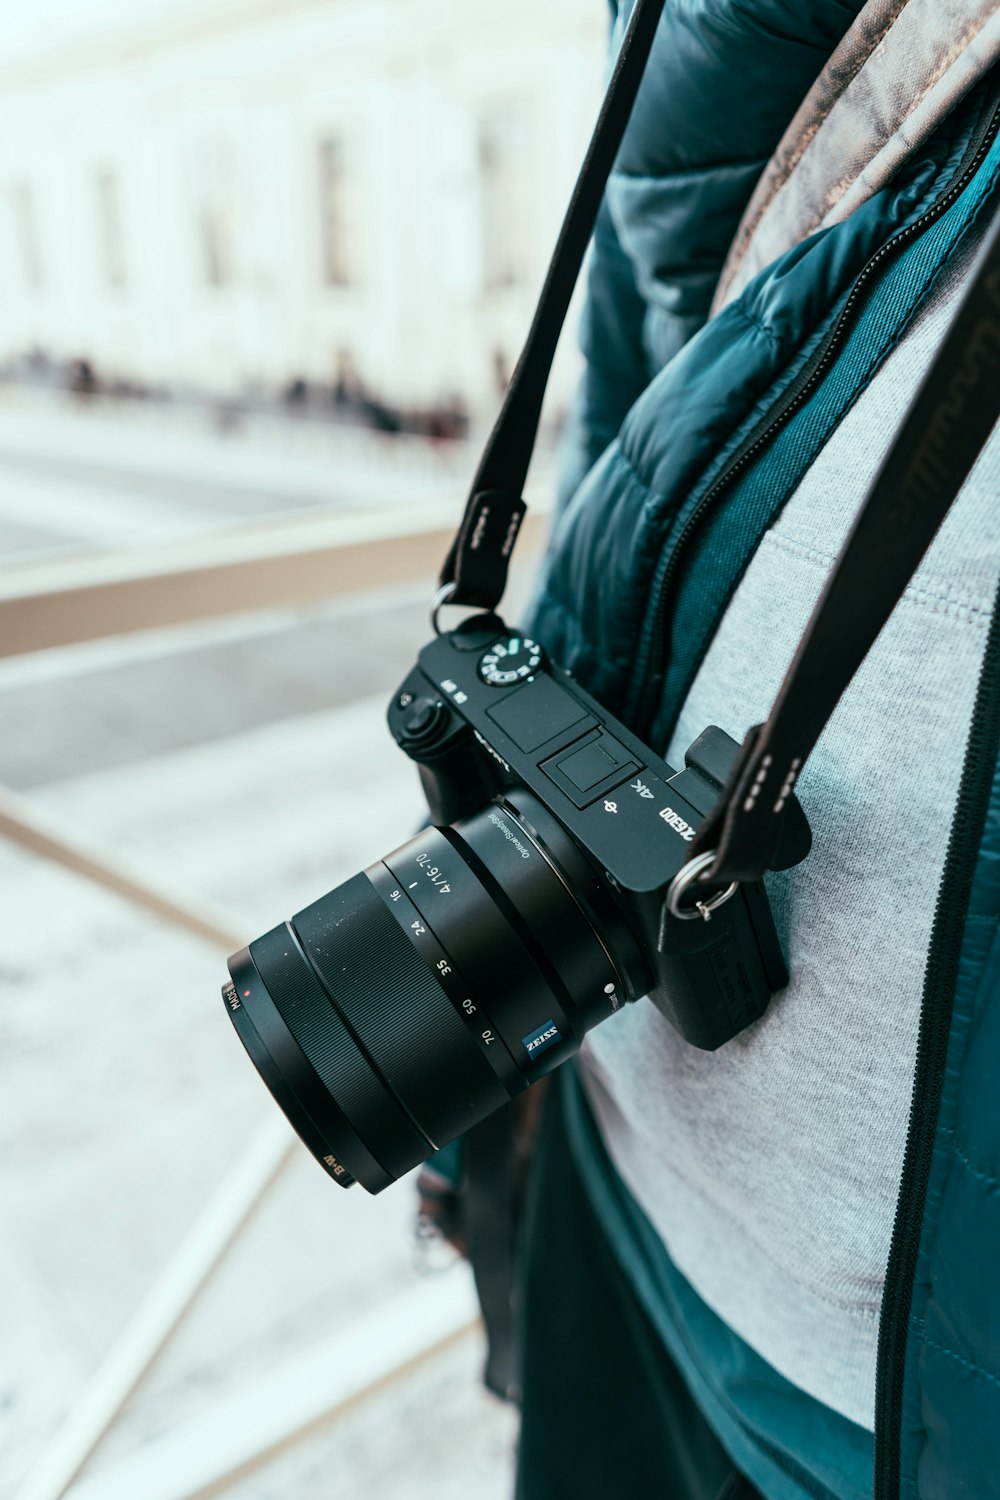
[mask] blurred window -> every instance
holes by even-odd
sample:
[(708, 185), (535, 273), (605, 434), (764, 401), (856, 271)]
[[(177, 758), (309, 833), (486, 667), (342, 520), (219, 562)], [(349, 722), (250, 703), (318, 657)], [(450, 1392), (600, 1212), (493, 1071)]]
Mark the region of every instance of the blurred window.
[(230, 284), (232, 277), (232, 270), (229, 249), (229, 241), (224, 212), (219, 206), (202, 206), (200, 221), (201, 245), (205, 282), (212, 287), (220, 287)]
[(231, 285), (235, 278), (234, 233), (235, 190), (236, 186), (234, 165), (228, 143), (216, 136), (205, 141), (200, 149), (197, 166), (197, 227), (202, 274), (205, 284), (214, 289)]
[(492, 109), (480, 118), (478, 130), (478, 159), (482, 248), (482, 277), (484, 291), (492, 291), (515, 286), (525, 281), (528, 272), (525, 215), (527, 163), (523, 119), (514, 102), (508, 102)]
[(44, 277), (35, 198), (32, 187), (27, 183), (21, 182), (12, 187), (11, 199), (15, 236), (23, 281), (28, 289), (37, 289), (43, 285)]
[(320, 227), (323, 283), (329, 286), (346, 286), (357, 283), (359, 267), (356, 200), (356, 184), (353, 171), (352, 152), (345, 138), (331, 136), (320, 141), (318, 151), (320, 204)]
[(113, 171), (105, 169), (98, 172), (95, 183), (99, 242), (102, 270), (107, 284), (112, 287), (123, 287), (126, 282), (125, 248), (119, 182)]

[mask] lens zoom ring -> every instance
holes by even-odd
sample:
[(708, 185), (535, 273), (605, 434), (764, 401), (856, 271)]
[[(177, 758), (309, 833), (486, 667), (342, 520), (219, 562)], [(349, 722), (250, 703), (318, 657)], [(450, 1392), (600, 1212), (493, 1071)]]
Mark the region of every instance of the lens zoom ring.
[(428, 1154), (428, 1145), (372, 1069), (304, 959), (286, 926), (281, 926), (251, 944), (250, 952), (278, 1011), (327, 1089), (371, 1152), (393, 1176), (399, 1177)]
[(343, 884), (291, 920), (304, 949), (351, 1027), (426, 1134), (438, 1142), (449, 1139), (507, 1100), (505, 1092), (428, 966), (386, 907), (366, 875), (361, 874)]

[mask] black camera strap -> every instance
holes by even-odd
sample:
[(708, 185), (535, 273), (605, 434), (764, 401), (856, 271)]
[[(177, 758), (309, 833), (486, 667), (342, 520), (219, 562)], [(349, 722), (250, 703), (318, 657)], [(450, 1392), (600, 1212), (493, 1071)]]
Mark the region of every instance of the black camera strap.
[(996, 215), (956, 316), (875, 477), (814, 610), (765, 724), (750, 729), (717, 807), (699, 830), (691, 856), (717, 851), (702, 878), (711, 883), (757, 880), (770, 867), (789, 795), (831, 714), (909, 583), (996, 422), (1000, 408), (1000, 215)]
[(544, 395), (556, 347), (610, 173), (622, 139), (651, 47), (664, 0), (636, 0), (597, 120), (545, 278), (527, 338), (475, 475), (462, 521), (439, 577), (439, 600), (490, 609), (498, 604), (505, 588), (509, 559), (526, 508), (522, 494), (536, 437)]

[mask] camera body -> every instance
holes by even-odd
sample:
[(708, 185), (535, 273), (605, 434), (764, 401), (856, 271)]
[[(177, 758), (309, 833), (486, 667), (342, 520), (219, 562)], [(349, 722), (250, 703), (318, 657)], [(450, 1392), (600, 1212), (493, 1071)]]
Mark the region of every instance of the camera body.
[[(690, 845), (721, 790), (739, 746), (717, 727), (704, 730), (676, 773), (546, 658), (543, 649), (486, 613), (429, 642), (389, 705), (389, 726), (398, 744), (418, 765), (431, 812), (431, 825), (231, 956), (223, 998), (230, 1020), (261, 1077), (309, 1149), (334, 1181), (379, 1192), (577, 1052), (588, 1030), (646, 994), (692, 1045), (716, 1049), (758, 1018), (788, 975), (762, 883), (716, 891), (699, 883)], [(809, 850), (809, 830), (800, 809), (790, 798), (776, 867), (794, 863)]]
[[(545, 656), (545, 650), (492, 614), (482, 614), (431, 640), (391, 701), (387, 723), (398, 744), (418, 765), (433, 825), (452, 825), (493, 801), (510, 810), (542, 854), (559, 844), (555, 860), (592, 925), (608, 936), (615, 974), (599, 964), (588, 984), (592, 1004), (608, 1013), (646, 993), (691, 1045), (712, 1050), (724, 1044), (762, 1014), (772, 993), (786, 985), (788, 976), (763, 883), (742, 886), (707, 919), (690, 907), (683, 920), (670, 912), (664, 897), (687, 860), (698, 826), (717, 801), (739, 746), (719, 728), (709, 727), (690, 745), (683, 770), (674, 771)], [(809, 851), (809, 829), (798, 803), (791, 802), (777, 868), (796, 863)], [(417, 869), (442, 868), (440, 848), (416, 851), (412, 870), (391, 867), (398, 880)], [(546, 1070), (561, 1061), (561, 1029), (552, 1023), (557, 1036), (544, 1039)], [(502, 830), (512, 852), (511, 891), (518, 875), (517, 831)], [(573, 872), (566, 871), (566, 835), (577, 856)]]

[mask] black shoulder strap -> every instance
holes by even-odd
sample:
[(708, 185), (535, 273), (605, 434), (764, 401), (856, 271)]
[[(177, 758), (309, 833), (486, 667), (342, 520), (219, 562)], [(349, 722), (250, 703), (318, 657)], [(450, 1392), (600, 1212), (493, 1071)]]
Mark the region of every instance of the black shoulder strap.
[(491, 609), (498, 604), (504, 591), (510, 554), (526, 509), (522, 493), (535, 441), (542, 403), (556, 347), (610, 173), (622, 140), (665, 0), (636, 0), (602, 105), (558, 238), (528, 335), (476, 473), (461, 524), (438, 578), (449, 602)]
[(829, 717), (907, 586), (995, 424), (1000, 408), (1000, 218), (997, 214), (955, 318), (871, 486), (807, 626), (766, 723), (750, 730), (720, 801), (692, 844), (692, 858), (711, 849), (717, 855), (703, 878), (708, 882), (753, 881), (770, 868), (787, 799)]

